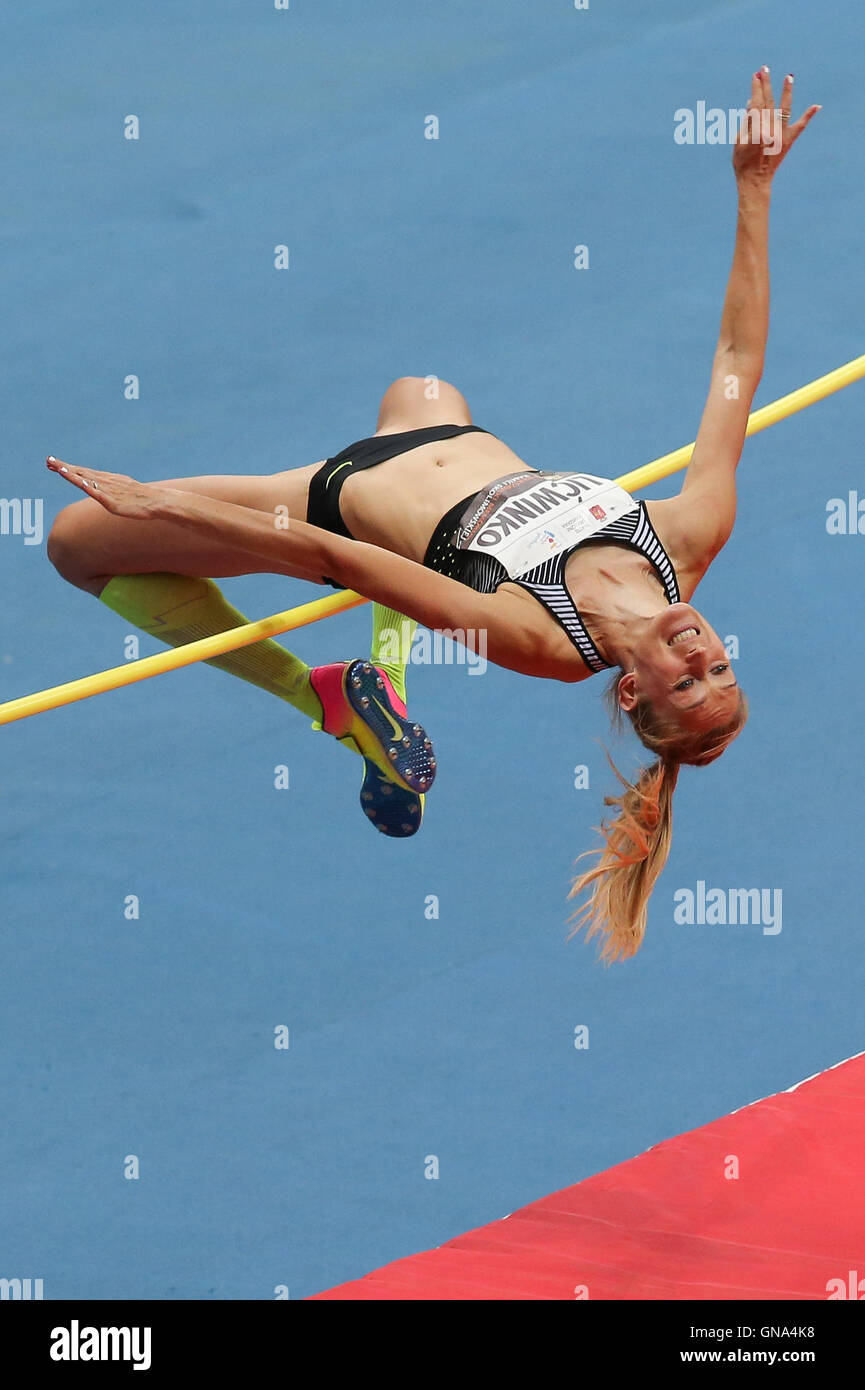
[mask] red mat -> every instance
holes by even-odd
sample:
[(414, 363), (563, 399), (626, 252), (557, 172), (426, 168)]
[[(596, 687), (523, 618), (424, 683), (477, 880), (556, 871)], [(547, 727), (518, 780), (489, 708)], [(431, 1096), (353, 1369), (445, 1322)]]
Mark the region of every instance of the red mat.
[(641, 1155), (425, 1253), (405, 1258), (314, 1297), (341, 1300), (572, 1300), (576, 1298), (665, 1300), (865, 1298), (865, 1053), (697, 1130), (667, 1140)]

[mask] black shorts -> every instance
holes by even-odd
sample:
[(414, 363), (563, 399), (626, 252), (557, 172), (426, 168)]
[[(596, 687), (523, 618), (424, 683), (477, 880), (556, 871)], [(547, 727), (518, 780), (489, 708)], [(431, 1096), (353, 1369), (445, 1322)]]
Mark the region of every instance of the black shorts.
[(339, 505), (339, 495), (346, 478), (351, 474), (369, 468), (428, 443), (450, 438), (468, 432), (488, 432), (474, 425), (452, 425), (439, 425), (392, 434), (376, 436), (357, 441), (332, 458), (327, 459), (311, 480), (308, 496), (307, 522), (338, 535), (353, 539), (342, 518)]

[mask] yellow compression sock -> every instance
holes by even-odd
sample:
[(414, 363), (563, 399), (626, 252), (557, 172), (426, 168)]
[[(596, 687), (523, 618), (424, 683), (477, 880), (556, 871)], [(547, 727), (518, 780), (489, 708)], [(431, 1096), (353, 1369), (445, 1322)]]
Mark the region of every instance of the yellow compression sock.
[(375, 602), (372, 617), (373, 626), (370, 657), (372, 664), (386, 672), (397, 694), (404, 703), (406, 699), (406, 666), (409, 660), (412, 643), (417, 623), (396, 611)]
[[(213, 580), (166, 573), (114, 576), (102, 591), (100, 600), (135, 626), (171, 646), (180, 646), (200, 638), (241, 626), (249, 620), (229, 603)], [(309, 681), (309, 667), (276, 641), (267, 639), (212, 659), (206, 663), (249, 682), (291, 704), (316, 721), (322, 718), (321, 704)]]

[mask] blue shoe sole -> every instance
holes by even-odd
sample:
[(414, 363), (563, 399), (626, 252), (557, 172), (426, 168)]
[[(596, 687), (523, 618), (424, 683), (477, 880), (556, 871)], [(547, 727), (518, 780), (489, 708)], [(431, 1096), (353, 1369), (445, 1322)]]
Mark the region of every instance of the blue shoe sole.
[(387, 780), (382, 773), (371, 760), (365, 758), (365, 774), (360, 794), (361, 808), (372, 824), (383, 834), (396, 838), (405, 838), (415, 834), (420, 827), (423, 816), (423, 807), (421, 797)]
[[(344, 689), (349, 704), (379, 742), (395, 775), (416, 795), (428, 792), (435, 779), (437, 765), (432, 743), (422, 726), (402, 716), (393, 706), (384, 680), (369, 661), (357, 660), (350, 664), (345, 674)], [(388, 780), (382, 771), (375, 768), (383, 783)], [(405, 790), (392, 781), (394, 791)]]

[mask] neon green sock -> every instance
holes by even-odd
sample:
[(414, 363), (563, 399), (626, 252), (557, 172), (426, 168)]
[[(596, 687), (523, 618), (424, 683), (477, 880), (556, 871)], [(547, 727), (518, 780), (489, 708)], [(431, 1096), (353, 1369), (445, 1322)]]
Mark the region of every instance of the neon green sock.
[[(163, 573), (112, 577), (99, 598), (108, 607), (142, 630), (171, 646), (177, 646), (245, 624), (249, 620), (229, 603), (213, 580)], [(321, 704), (309, 681), (310, 667), (274, 640), (268, 639), (212, 659), (206, 663), (257, 686), (286, 701), (317, 722), (323, 717)]]
[(373, 607), (373, 627), (370, 657), (371, 662), (387, 674), (398, 696), (405, 702), (406, 696), (406, 680), (405, 673), (417, 624), (397, 611), (375, 603)]

